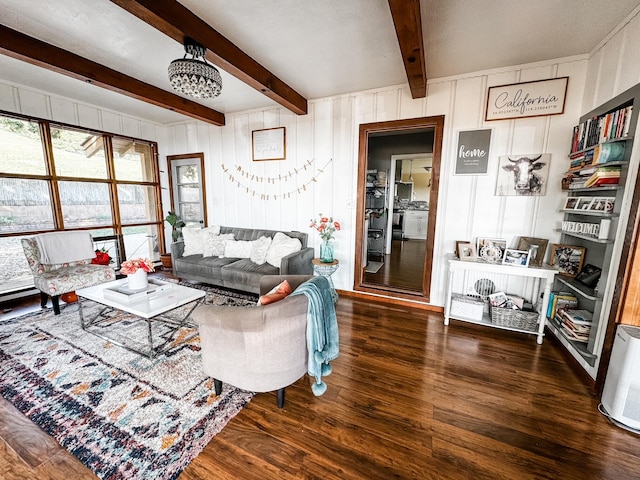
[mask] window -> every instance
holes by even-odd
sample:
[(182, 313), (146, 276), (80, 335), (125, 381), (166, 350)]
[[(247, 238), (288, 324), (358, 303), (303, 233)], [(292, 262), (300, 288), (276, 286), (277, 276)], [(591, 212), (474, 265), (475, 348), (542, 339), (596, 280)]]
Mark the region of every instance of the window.
[(84, 129), (0, 114), (0, 272), (0, 294), (32, 285), (32, 277), (22, 250), (20, 238), (48, 231), (81, 229), (91, 231), (97, 248), (105, 248), (114, 260), (115, 268), (124, 258), (147, 257), (155, 261), (159, 259), (160, 246), (164, 245), (159, 180), (156, 158), (157, 144)]

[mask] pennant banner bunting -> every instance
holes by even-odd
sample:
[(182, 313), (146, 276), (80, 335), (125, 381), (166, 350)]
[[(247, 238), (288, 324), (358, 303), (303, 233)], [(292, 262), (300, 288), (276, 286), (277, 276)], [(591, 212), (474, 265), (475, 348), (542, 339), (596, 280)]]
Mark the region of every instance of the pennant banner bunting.
[[(307, 160), (302, 167), (294, 168), (285, 174), (280, 174), (276, 177), (264, 177), (253, 174), (244, 169), (242, 166), (235, 165), (233, 171), (222, 163), (221, 167), (230, 182), (243, 190), (252, 196), (260, 195), (260, 200), (280, 199), (291, 198), (291, 194), (302, 193), (307, 190), (307, 186), (317, 181), (318, 175), (323, 173), (332, 160), (330, 158), (322, 168), (318, 168), (314, 175), (313, 168), (314, 161)], [(283, 184), (287, 183), (291, 179), (292, 184), (287, 192), (277, 194), (269, 193), (263, 193), (256, 191), (251, 184), (263, 184), (270, 185)], [(311, 178), (305, 181), (300, 182), (299, 175), (307, 171), (311, 170)]]

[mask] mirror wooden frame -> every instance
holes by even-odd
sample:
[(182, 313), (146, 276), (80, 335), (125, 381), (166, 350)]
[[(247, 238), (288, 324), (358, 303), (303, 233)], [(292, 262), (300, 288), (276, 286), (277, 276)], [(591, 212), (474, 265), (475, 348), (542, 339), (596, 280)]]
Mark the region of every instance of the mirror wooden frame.
[[(359, 128), (358, 186), (357, 198), (354, 282), (354, 291), (407, 299), (429, 302), (430, 298), (432, 264), (436, 221), (444, 122), (445, 116), (436, 116), (361, 124)], [(433, 130), (433, 136), (432, 182), (429, 200), (429, 211), (422, 284), (422, 291), (417, 291), (381, 284), (366, 283), (364, 279), (364, 267), (362, 255), (364, 242), (365, 216), (366, 178), (367, 173), (369, 138), (372, 134), (394, 134), (403, 132), (412, 133), (418, 130)]]

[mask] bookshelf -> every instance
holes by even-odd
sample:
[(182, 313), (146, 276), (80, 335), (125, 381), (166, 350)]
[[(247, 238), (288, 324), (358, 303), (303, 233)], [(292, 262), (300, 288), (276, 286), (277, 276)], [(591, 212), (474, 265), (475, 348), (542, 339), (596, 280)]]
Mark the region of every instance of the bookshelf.
[(569, 352), (590, 377), (596, 380), (610, 315), (612, 310), (612, 298), (615, 289), (624, 237), (622, 225), (629, 215), (627, 198), (633, 193), (633, 185), (627, 185), (640, 103), (640, 85), (621, 94), (580, 118), (580, 123), (573, 128), (566, 170), (562, 179), (562, 188), (567, 194), (564, 207), (560, 209), (562, 220), (560, 244), (582, 247), (586, 249), (583, 266), (588, 265), (602, 269), (597, 285), (586, 286), (574, 278), (558, 275), (555, 280), (553, 291), (573, 294), (578, 300), (578, 309), (590, 312), (593, 318), (588, 338), (577, 342), (557, 316), (547, 320), (547, 328)]

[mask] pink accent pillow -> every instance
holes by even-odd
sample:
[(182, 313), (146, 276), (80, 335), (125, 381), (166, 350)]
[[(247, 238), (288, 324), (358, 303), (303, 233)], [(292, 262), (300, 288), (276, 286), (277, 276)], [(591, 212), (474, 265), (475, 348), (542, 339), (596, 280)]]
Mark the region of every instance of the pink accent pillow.
[(261, 296), (258, 301), (258, 305), (267, 305), (276, 302), (285, 298), (292, 293), (291, 287), (288, 281), (285, 280), (275, 287), (266, 294)]

